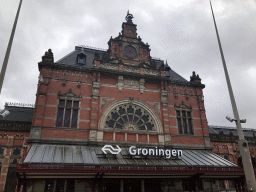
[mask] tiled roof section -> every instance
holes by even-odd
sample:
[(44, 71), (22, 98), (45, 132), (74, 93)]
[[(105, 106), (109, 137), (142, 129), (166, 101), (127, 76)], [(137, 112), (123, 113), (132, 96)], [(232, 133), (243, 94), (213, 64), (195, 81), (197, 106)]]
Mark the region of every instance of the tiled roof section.
[(9, 106), (5, 106), (5, 109), (0, 112), (0, 114), (1, 114), (5, 113), (3, 112), (7, 110), (11, 113), (9, 115), (5, 116), (3, 120), (8, 121), (25, 122), (32, 122), (33, 115), (34, 109), (34, 108), (25, 107)]
[[(237, 129), (236, 127), (220, 126), (210, 125), (208, 126), (209, 130), (208, 128), (210, 134), (220, 134), (229, 135), (231, 132), (234, 136), (238, 136)], [(243, 128), (243, 132), (245, 137), (253, 137), (255, 135), (256, 137), (256, 129), (248, 128)]]
[[(60, 66), (71, 67), (85, 69), (89, 69), (93, 67), (93, 62), (95, 54), (96, 53), (98, 53), (101, 58), (106, 51), (94, 48), (76, 46), (74, 51), (70, 53), (56, 62), (55, 61), (55, 65)], [(171, 69), (169, 69), (169, 70), (165, 72), (167, 77), (172, 81), (183, 82), (189, 82), (174, 71)], [(78, 64), (77, 61), (77, 55), (83, 53), (86, 55), (86, 64), (84, 65)], [(159, 68), (163, 62), (162, 60), (153, 58), (152, 61), (154, 61), (156, 64), (157, 68)]]
[(169, 76), (169, 79), (173, 81), (182, 82), (190, 82), (188, 81), (184, 78), (171, 69), (168, 71), (166, 71), (166, 76)]
[[(93, 67), (93, 62), (95, 54), (96, 53), (97, 53), (101, 56), (105, 53), (107, 52), (102, 50), (92, 48), (84, 47), (83, 48), (78, 46), (76, 46), (74, 51), (62, 58), (56, 62), (55, 61), (55, 65), (70, 67), (78, 68), (89, 69)], [(78, 64), (77, 61), (77, 55), (81, 53), (84, 53), (86, 56), (86, 64), (84, 65)]]
[(131, 156), (128, 151), (128, 147), (121, 147), (121, 152), (116, 155), (109, 154), (105, 155), (101, 150), (101, 146), (80, 146), (62, 145), (58, 145), (34, 144), (31, 148), (23, 163), (26, 164), (54, 164), (93, 165), (110, 165), (108, 164), (117, 165), (129, 165), (138, 166), (136, 165), (145, 166), (149, 165), (154, 166), (179, 166), (183, 167), (187, 166), (206, 167), (236, 167), (238, 166), (229, 161), (217, 155), (210, 151), (204, 150), (183, 150), (181, 157), (177, 158), (170, 158), (151, 156), (147, 156), (147, 158), (144, 156)]

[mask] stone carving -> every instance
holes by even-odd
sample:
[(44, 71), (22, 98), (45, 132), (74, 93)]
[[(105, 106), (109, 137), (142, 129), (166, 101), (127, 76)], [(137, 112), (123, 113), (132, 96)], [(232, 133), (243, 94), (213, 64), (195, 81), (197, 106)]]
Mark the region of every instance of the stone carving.
[(170, 134), (165, 134), (165, 140), (166, 144), (170, 144), (171, 140), (171, 138)]
[(121, 91), (122, 91), (123, 85), (124, 84), (123, 80), (123, 76), (119, 75), (118, 78), (118, 83), (117, 87), (118, 85), (118, 90)]
[(71, 87), (67, 93), (61, 94), (60, 90), (58, 93), (58, 96), (63, 97), (77, 98), (81, 98), (81, 94), (78, 96), (73, 93)]
[(160, 115), (160, 103), (154, 102), (149, 102), (149, 104), (155, 108)]
[(135, 73), (139, 73), (139, 71), (140, 73), (139, 68), (131, 66), (124, 66), (123, 71), (131, 72)]
[(158, 70), (146, 69), (145, 69), (144, 73), (150, 75), (156, 75), (154, 76), (160, 75), (160, 74)]
[(96, 81), (92, 82), (92, 98), (94, 99), (98, 99), (99, 95), (100, 82)]
[(112, 98), (101, 98), (100, 105), (101, 109), (108, 103), (114, 99)]
[(34, 128), (31, 130), (30, 137), (34, 139), (39, 139), (41, 134), (41, 128)]
[(138, 130), (138, 125), (136, 123), (132, 122), (126, 122), (125, 124), (124, 122), (123, 129), (128, 130)]
[(97, 131), (95, 130), (90, 130), (90, 134), (89, 139), (92, 140), (96, 140), (97, 136)]
[(161, 101), (163, 106), (167, 106), (168, 104), (167, 95), (168, 97), (168, 91), (166, 90), (162, 90), (161, 93)]
[(176, 103), (174, 104), (175, 108), (184, 109), (192, 109), (192, 108), (191, 104), (190, 106), (185, 105), (184, 101), (183, 100), (179, 106), (176, 105)]
[(139, 84), (138, 80), (128, 79), (124, 79), (124, 85), (125, 87), (134, 88), (134, 89), (139, 88)]
[(143, 78), (140, 79), (139, 87), (140, 93), (143, 93), (145, 89), (144, 85), (145, 81), (145, 79)]
[(100, 67), (114, 70), (118, 70), (118, 65), (117, 64), (103, 63), (100, 65)]

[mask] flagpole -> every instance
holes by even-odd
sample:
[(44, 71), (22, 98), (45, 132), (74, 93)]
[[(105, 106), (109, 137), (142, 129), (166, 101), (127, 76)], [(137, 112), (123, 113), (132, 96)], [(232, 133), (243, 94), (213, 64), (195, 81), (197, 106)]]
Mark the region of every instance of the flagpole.
[(234, 116), (238, 133), (239, 139), (238, 144), (239, 142), (240, 153), (242, 158), (244, 173), (245, 171), (245, 176), (247, 184), (247, 188), (249, 192), (250, 191), (256, 192), (256, 184), (254, 170), (252, 165), (251, 158), (249, 150), (248, 143), (245, 139), (243, 133), (240, 119), (233, 92), (229, 76), (225, 60), (224, 55), (221, 44), (215, 19), (212, 7), (211, 0), (210, 3), (213, 19), (217, 37), (219, 47), (223, 65), (224, 70), (227, 84), (231, 102)]
[(21, 6), (22, 2), (22, 0), (20, 0), (19, 6), (17, 12), (13, 26), (11, 34), (8, 45), (5, 56), (2, 67), (0, 75), (0, 95), (1, 93), (2, 87), (4, 79), (7, 66), (10, 53), (11, 49), (14, 36), (15, 32), (18, 19)]

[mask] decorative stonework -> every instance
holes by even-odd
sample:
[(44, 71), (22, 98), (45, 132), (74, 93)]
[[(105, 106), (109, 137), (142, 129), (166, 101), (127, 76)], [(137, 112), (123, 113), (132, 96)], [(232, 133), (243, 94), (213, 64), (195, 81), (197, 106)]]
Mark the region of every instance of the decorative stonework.
[(30, 138), (35, 139), (40, 139), (41, 133), (41, 128), (32, 128), (30, 134)]
[(136, 123), (139, 129), (138, 131), (147, 131), (147, 130), (151, 131), (155, 131), (159, 133), (163, 133), (163, 128), (161, 122), (159, 118), (151, 107), (145, 103), (141, 101), (137, 100), (133, 98), (124, 98), (126, 99), (119, 100), (112, 103), (103, 111), (99, 121), (99, 130), (108, 129), (121, 129), (125, 128), (127, 130), (135, 129), (137, 127), (132, 124)]
[(89, 139), (92, 140), (96, 140), (97, 138), (97, 130), (90, 130), (90, 132)]
[(120, 90), (121, 92), (124, 84), (123, 77), (124, 76), (119, 75), (118, 78), (118, 84), (117, 84), (119, 92)]
[(130, 130), (139, 130), (139, 128), (137, 124), (133, 122), (128, 122), (124, 123), (123, 129)]
[(101, 98), (100, 105), (101, 109), (108, 103), (114, 99), (112, 98), (107, 98), (103, 97), (105, 98)]
[(171, 143), (171, 138), (170, 134), (165, 134), (165, 142), (167, 145)]
[(139, 87), (139, 81), (135, 79), (129, 79), (125, 78), (124, 81), (124, 86), (127, 88), (138, 89)]
[[(115, 129), (115, 130), (119, 129), (132, 130), (136, 130), (155, 131), (155, 127), (154, 122), (152, 118), (148, 112), (142, 108), (132, 103), (128, 103), (130, 104), (126, 104), (120, 105), (115, 108), (109, 113), (104, 127), (107, 128)], [(134, 101), (133, 99), (129, 101)]]
[(110, 69), (114, 70), (118, 70), (118, 64), (104, 63), (103, 63), (99, 66), (102, 68)]
[(131, 72), (135, 73), (139, 73), (140, 72), (139, 68), (131, 66), (124, 65), (126, 66), (123, 67), (123, 71)]
[(141, 78), (139, 83), (139, 87), (140, 93), (144, 93), (145, 87), (144, 88), (145, 79), (143, 78)]
[(93, 81), (92, 84), (92, 98), (94, 99), (98, 99), (99, 95), (100, 82), (96, 81)]
[(176, 104), (174, 105), (176, 108), (183, 109), (191, 109), (193, 107), (185, 105), (183, 100), (179, 106), (176, 106)]
[(144, 74), (158, 76), (156, 75), (160, 75), (160, 72), (158, 70), (146, 69), (145, 68)]
[(160, 103), (156, 102), (149, 102), (149, 104), (153, 106), (157, 111), (160, 115)]
[(162, 90), (161, 93), (161, 101), (163, 106), (167, 106), (168, 104), (167, 95), (168, 97), (168, 91), (166, 90)]

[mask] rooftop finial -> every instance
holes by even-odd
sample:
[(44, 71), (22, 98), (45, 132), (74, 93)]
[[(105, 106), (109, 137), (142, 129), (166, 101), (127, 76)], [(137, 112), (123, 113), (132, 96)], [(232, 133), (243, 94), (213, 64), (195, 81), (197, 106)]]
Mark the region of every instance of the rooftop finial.
[(128, 23), (132, 23), (132, 19), (134, 18), (132, 14), (129, 13), (129, 10), (128, 10), (126, 18), (125, 18)]

